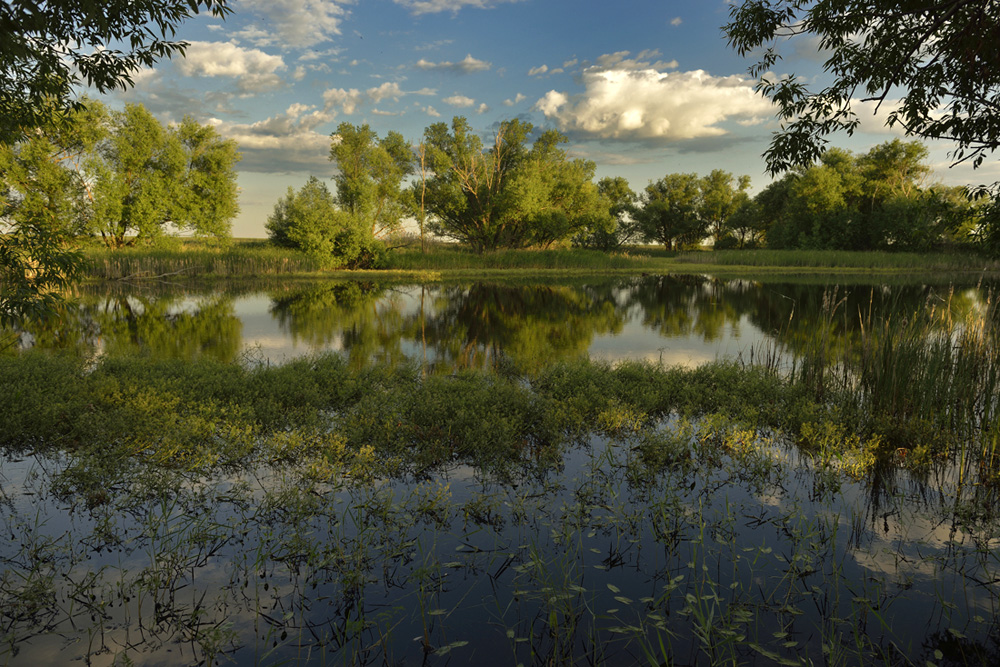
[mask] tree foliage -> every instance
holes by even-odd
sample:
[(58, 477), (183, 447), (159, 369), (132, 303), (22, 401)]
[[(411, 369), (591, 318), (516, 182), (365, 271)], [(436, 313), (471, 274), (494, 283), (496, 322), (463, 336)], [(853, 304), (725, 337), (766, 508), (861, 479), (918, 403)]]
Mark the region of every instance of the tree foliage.
[(382, 244), (373, 237), (367, 219), (337, 207), (337, 200), (324, 183), (312, 175), (303, 187), (297, 191), (289, 187), (286, 195), (278, 201), (265, 226), (271, 241), (281, 246), (299, 249), (317, 258), (327, 266), (343, 266), (349, 268), (366, 268), (378, 265), (382, 252)]
[(357, 126), (344, 122), (331, 137), (330, 160), (336, 164), (338, 171), (333, 178), (336, 185), (336, 201), (341, 208), (368, 224), (373, 236), (381, 238), (399, 227), (402, 219), (411, 208), (408, 204), (409, 192), (402, 187), (403, 180), (414, 171), (414, 158), (409, 146), (401, 134), (391, 131), (381, 140), (367, 124)]
[(501, 123), (494, 134), (492, 145), (487, 149), (463, 117), (455, 117), (450, 128), (444, 123), (436, 123), (425, 130), (424, 144), (431, 175), (421, 187), (433, 232), (466, 243), (476, 251), (549, 245), (567, 240), (589, 226), (611, 224), (606, 200), (602, 199), (593, 180), (595, 166), (592, 162), (571, 158), (559, 146), (566, 138), (552, 130), (539, 134), (530, 147), (526, 144), (534, 129), (532, 125), (516, 119)]
[(216, 16), (225, 16), (231, 11), (226, 0), (51, 0), (43, 3), (31, 0), (8, 0), (0, 4), (0, 144), (12, 144), (33, 128), (49, 125), (80, 105), (75, 99), (75, 87), (84, 83), (102, 92), (130, 87), (134, 73), (164, 58), (183, 53), (187, 43), (173, 40), (177, 29), (186, 20), (205, 9)]
[(103, 107), (85, 107), (68, 113), (63, 121), (36, 128), (16, 144), (0, 144), (0, 324), (9, 324), (22, 317), (38, 318), (50, 312), (58, 302), (57, 292), (72, 282), (80, 264), (80, 257), (69, 248), (71, 237), (86, 221), (89, 215), (87, 192), (88, 185), (78, 167), (95, 144), (103, 117)]
[(963, 195), (964, 189), (925, 184), (927, 150), (918, 142), (906, 142), (896, 139), (871, 148), (868, 153), (857, 156), (841, 149), (829, 149), (814, 166), (796, 168), (761, 191), (755, 199), (768, 245), (775, 248), (844, 249), (859, 250), (884, 249), (926, 250), (948, 243), (969, 241), (974, 228), (975, 208)]
[(883, 0), (746, 0), (730, 8), (730, 22), (724, 28), (730, 44), (742, 55), (761, 54), (749, 71), (757, 78), (769, 71), (779, 59), (778, 43), (798, 35), (816, 35), (827, 58), (824, 68), (833, 80), (820, 90), (811, 90), (800, 78), (762, 78), (757, 88), (776, 105), (783, 124), (765, 154), (768, 170), (775, 175), (795, 165), (809, 165), (822, 154), (828, 134), (839, 130), (854, 131), (860, 122), (853, 107), (858, 100), (889, 106), (888, 125), (899, 125), (910, 135), (953, 142), (955, 162), (969, 160), (976, 166), (1000, 146), (1000, 51), (994, 47), (1000, 40), (999, 4), (994, 0), (895, 1)]
[(673, 173), (649, 184), (643, 194), (643, 206), (636, 216), (645, 239), (663, 244), (666, 250), (672, 250), (676, 247), (700, 241), (707, 234), (707, 226), (700, 214), (699, 209), (701, 202), (701, 179), (695, 174)]

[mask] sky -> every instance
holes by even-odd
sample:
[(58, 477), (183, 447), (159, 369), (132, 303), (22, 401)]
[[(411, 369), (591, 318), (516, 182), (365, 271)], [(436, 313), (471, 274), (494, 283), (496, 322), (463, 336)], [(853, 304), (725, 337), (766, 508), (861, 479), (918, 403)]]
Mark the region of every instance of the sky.
[[(720, 27), (728, 21), (731, 1), (706, 0), (230, 0), (234, 12), (223, 20), (204, 14), (181, 25), (177, 37), (190, 43), (185, 55), (136, 73), (134, 89), (104, 97), (113, 106), (141, 102), (166, 124), (188, 115), (238, 142), (243, 158), (238, 166), (241, 211), (232, 224), (234, 237), (264, 237), (266, 219), (288, 187), (300, 188), (311, 174), (327, 180), (335, 173), (329, 158), (330, 137), (340, 123), (367, 124), (381, 137), (393, 129), (416, 144), (427, 126), (463, 115), (487, 139), (501, 121), (519, 117), (541, 130), (554, 128), (566, 135), (569, 155), (595, 161), (598, 176), (624, 176), (637, 193), (650, 182), (675, 171), (705, 174), (716, 168), (751, 177), (755, 193), (769, 183), (761, 156), (778, 126), (770, 102), (755, 93), (746, 69), (753, 63), (729, 48)], [(813, 37), (802, 37), (784, 44), (773, 75), (798, 75), (814, 86), (823, 84), (822, 56)], [(902, 134), (884, 127), (886, 111), (859, 106), (862, 128), (852, 136), (835, 135), (830, 143), (860, 153)], [(969, 167), (949, 168), (946, 144), (928, 145), (934, 179), (953, 186), (1000, 180), (1000, 170), (990, 163), (974, 173)]]

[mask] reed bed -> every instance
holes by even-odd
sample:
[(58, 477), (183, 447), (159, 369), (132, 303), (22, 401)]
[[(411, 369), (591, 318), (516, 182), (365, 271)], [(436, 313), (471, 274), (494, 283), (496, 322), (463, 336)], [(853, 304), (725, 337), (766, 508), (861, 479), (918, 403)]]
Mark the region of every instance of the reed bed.
[(674, 261), (679, 264), (689, 264), (731, 266), (848, 269), (892, 270), (920, 270), (958, 272), (981, 271), (991, 272), (1000, 270), (1000, 263), (973, 253), (965, 252), (912, 253), (907, 252), (814, 250), (721, 250), (709, 252), (691, 252), (678, 255)]
[[(910, 313), (877, 320), (869, 313), (842, 313), (834, 290), (825, 298), (826, 326), (820, 326), (807, 352), (796, 361), (790, 378), (838, 414), (838, 418), (858, 432), (881, 440), (887, 453), (910, 458), (913, 463), (926, 464), (936, 457), (971, 461), (994, 477), (1000, 473), (1000, 453), (996, 450), (1000, 429), (1000, 330), (997, 326), (1000, 309), (995, 295), (990, 294), (975, 307), (957, 315), (949, 300), (929, 298), (924, 308)], [(828, 334), (836, 317), (858, 317), (860, 333), (856, 341), (835, 352)]]
[(240, 243), (228, 246), (214, 247), (208, 245), (159, 248), (92, 249), (85, 251), (86, 264), (84, 272), (88, 277), (101, 280), (131, 280), (157, 278), (226, 277), (246, 277), (311, 273), (319, 271), (321, 267), (319, 262), (303, 253), (279, 248), (263, 243)]
[(388, 256), (386, 268), (392, 270), (434, 270), (443, 271), (496, 270), (577, 270), (594, 272), (632, 270), (639, 271), (663, 268), (663, 261), (643, 254), (632, 254), (628, 252), (606, 253), (594, 250), (575, 249), (523, 250), (500, 250), (478, 254), (460, 246), (440, 243), (434, 245), (424, 254), (417, 248), (397, 249)]

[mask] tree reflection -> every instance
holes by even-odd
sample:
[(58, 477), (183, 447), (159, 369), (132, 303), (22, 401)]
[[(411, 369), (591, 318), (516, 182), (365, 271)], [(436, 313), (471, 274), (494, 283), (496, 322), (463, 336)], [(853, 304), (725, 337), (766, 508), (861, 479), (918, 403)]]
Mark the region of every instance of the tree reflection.
[(71, 350), (82, 356), (98, 355), (113, 356), (143, 355), (158, 359), (193, 359), (208, 358), (226, 363), (237, 361), (242, 345), (242, 321), (235, 315), (232, 296), (212, 293), (192, 297), (181, 294), (160, 295), (134, 292), (130, 294), (85, 295), (64, 309), (59, 319), (42, 324), (30, 325), (19, 332), (23, 346), (51, 350)]
[(425, 312), (419, 324), (421, 341), (431, 348), (439, 364), (459, 368), (484, 367), (501, 361), (503, 355), (521, 369), (542, 367), (560, 359), (585, 356), (595, 335), (620, 332), (625, 320), (625, 312), (613, 293), (605, 289), (544, 285), (522, 286), (476, 283), (468, 287), (444, 287), (434, 295), (432, 313)]
[(406, 332), (403, 313), (405, 304), (401, 293), (376, 283), (351, 281), (320, 284), (281, 293), (272, 293), (269, 311), (295, 343), (305, 343), (315, 351), (329, 349), (339, 349), (349, 356), (353, 368), (373, 362), (396, 364), (406, 358), (401, 346)]

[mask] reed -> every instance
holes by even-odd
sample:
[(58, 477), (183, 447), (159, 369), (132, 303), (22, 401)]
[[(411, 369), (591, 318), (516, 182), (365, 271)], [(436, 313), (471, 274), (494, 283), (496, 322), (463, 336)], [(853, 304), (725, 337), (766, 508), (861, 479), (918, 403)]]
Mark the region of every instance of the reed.
[(213, 245), (205, 243), (178, 244), (174, 247), (160, 248), (129, 248), (110, 250), (102, 248), (92, 248), (85, 251), (85, 265), (84, 274), (93, 279), (114, 281), (166, 278), (176, 279), (193, 278), (222, 278), (313, 273), (320, 269), (320, 263), (301, 252), (276, 247), (265, 242), (244, 241), (226, 245)]
[(946, 252), (924, 253), (875, 251), (801, 250), (721, 250), (709, 252), (689, 252), (677, 256), (674, 261), (679, 264), (761, 267), (892, 270), (928, 270), (958, 272), (1000, 270), (1000, 263), (971, 252)]

